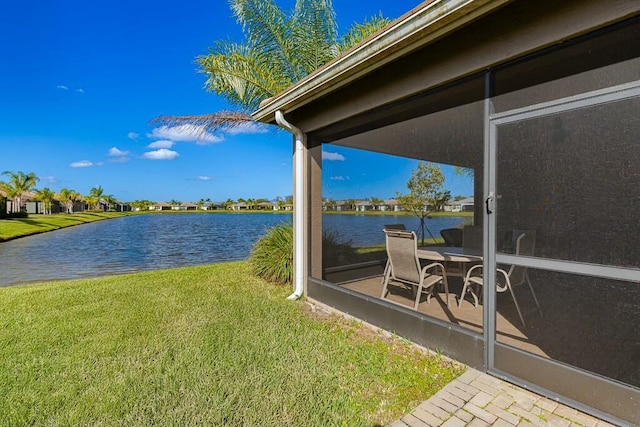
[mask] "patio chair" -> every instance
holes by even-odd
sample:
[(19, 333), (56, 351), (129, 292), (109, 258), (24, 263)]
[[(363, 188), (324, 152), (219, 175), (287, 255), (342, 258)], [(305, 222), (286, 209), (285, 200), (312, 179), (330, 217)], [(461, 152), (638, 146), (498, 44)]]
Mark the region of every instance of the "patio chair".
[[(440, 234), (444, 240), (444, 246), (451, 247), (463, 247), (463, 230), (460, 228), (449, 228), (447, 229), (441, 229)], [(447, 274), (451, 276), (459, 276), (463, 277), (466, 272), (464, 263), (454, 262), (444, 262), (445, 266), (447, 270)]]
[[(521, 310), (514, 292), (513, 288), (526, 282), (532, 294), (535, 303), (542, 316), (542, 311), (531, 283), (526, 267), (511, 265), (507, 271), (501, 268), (497, 269), (498, 275), (504, 279), (504, 283), (500, 282), (499, 278), (496, 279), (496, 292), (502, 292), (509, 291), (513, 299), (517, 311), (523, 326), (526, 326)], [(474, 300), (474, 306), (478, 307), (479, 297), (470, 287), (474, 285), (478, 287), (483, 286), (482, 270), (483, 266), (479, 264), (470, 268), (466, 274), (463, 287), (458, 304), (459, 308), (467, 293), (471, 294)], [(518, 235), (515, 245), (515, 255), (533, 255), (535, 240), (535, 235), (532, 231), (522, 232), (518, 231)]]
[(444, 229), (439, 232), (444, 240), (445, 246), (452, 247), (463, 247), (463, 233), (462, 229), (458, 228), (447, 228), (449, 229)]
[(400, 224), (388, 224), (384, 225), (383, 229), (386, 230), (406, 230), (406, 228), (404, 224), (398, 223)]
[(417, 238), (415, 232), (402, 230), (384, 230), (386, 237), (386, 246), (389, 262), (389, 267), (385, 274), (381, 299), (385, 299), (389, 291), (388, 284), (392, 280), (402, 283), (411, 289), (415, 298), (413, 309), (417, 311), (423, 291), (427, 294), (428, 304), (436, 286), (442, 282), (445, 290), (445, 302), (448, 306), (449, 295), (448, 284), (444, 266), (440, 263), (435, 262), (422, 267), (417, 254)]
[(467, 226), (469, 225), (463, 227), (463, 232), (462, 247), (470, 249), (482, 249), (483, 239), (483, 232), (482, 227), (478, 226)]
[[(384, 225), (383, 230), (406, 230), (406, 228), (404, 224), (398, 223), (400, 224), (388, 224)], [(384, 270), (382, 278), (382, 284), (384, 285), (385, 278), (388, 270), (390, 266), (389, 260), (387, 260)]]

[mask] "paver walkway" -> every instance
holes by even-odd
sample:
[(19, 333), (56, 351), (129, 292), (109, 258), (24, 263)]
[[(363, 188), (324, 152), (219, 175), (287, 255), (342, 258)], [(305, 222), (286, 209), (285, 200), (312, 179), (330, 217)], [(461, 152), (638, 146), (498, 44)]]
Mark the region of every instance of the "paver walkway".
[(484, 426), (588, 426), (592, 427), (611, 426), (613, 425), (546, 398), (470, 368), (466, 372), (450, 383), (429, 399), (418, 406), (415, 410), (393, 423), (391, 427), (414, 427), (441, 426), (445, 427)]

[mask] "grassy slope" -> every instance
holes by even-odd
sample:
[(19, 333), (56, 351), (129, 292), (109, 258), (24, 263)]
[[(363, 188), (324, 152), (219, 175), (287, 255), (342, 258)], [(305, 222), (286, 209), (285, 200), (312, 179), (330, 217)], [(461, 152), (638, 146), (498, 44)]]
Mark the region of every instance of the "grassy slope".
[(387, 338), (337, 317), (321, 318), (311, 315), (305, 303), (286, 301), (289, 289), (274, 287), (252, 276), (245, 262), (100, 278), (4, 288), (0, 290), (0, 425), (309, 425), (368, 425), (391, 422), (459, 374), (461, 369), (438, 357), (427, 357), (401, 340)]
[(31, 215), (27, 218), (22, 218), (6, 219), (0, 220), (0, 241), (9, 240), (15, 238), (54, 230), (75, 225), (126, 215), (126, 213), (118, 213), (112, 212), (96, 213), (89, 212), (85, 213), (64, 214), (46, 215)]

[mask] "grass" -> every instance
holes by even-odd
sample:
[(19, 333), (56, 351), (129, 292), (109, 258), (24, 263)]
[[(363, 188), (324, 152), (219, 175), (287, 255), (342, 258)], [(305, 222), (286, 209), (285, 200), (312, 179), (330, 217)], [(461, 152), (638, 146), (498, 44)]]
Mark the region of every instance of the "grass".
[(290, 288), (272, 286), (252, 275), (247, 261), (93, 279), (0, 288), (0, 425), (315, 425), (369, 425), (389, 423), (401, 416), (459, 374), (462, 368), (438, 356), (428, 356), (401, 339), (389, 338), (340, 317), (314, 314), (306, 303), (285, 300)]
[(0, 220), (0, 241), (4, 241), (35, 234), (41, 233), (75, 225), (126, 215), (128, 213), (112, 212), (82, 212), (84, 213), (41, 215), (31, 215), (27, 218), (17, 218)]

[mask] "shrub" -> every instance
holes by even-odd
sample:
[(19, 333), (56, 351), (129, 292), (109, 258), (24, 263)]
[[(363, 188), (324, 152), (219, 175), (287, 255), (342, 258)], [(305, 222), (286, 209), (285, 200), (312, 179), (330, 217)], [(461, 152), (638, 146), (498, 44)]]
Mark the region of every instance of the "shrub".
[(359, 256), (352, 245), (352, 241), (341, 242), (337, 233), (325, 232), (323, 234), (322, 252), (323, 268), (345, 265), (359, 261)]
[(8, 213), (6, 217), (10, 219), (13, 218), (21, 219), (22, 218), (28, 218), (29, 214), (24, 210), (19, 211), (21, 212), (14, 212), (9, 214)]
[[(291, 284), (293, 280), (293, 223), (287, 222), (275, 226), (269, 229), (266, 234), (254, 244), (249, 260), (253, 271), (256, 275), (271, 282), (279, 284)], [(352, 263), (358, 261), (358, 255), (350, 242), (340, 242), (336, 233), (323, 233), (323, 267), (328, 267)]]
[(256, 275), (269, 281), (279, 284), (288, 284), (292, 283), (293, 273), (293, 225), (289, 221), (275, 226), (269, 229), (266, 234), (257, 241), (253, 246), (249, 260), (253, 271)]

